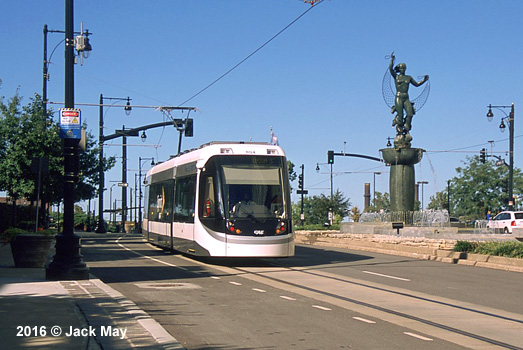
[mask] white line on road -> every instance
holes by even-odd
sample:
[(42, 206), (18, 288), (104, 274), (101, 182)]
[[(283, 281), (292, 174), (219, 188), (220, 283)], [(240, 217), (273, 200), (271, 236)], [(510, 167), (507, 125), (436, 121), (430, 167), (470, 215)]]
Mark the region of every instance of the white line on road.
[(331, 311), (332, 309), (325, 307), (317, 305), (312, 305), (312, 307), (322, 310), (327, 311)]
[(363, 271), (361, 272), (365, 273), (382, 277), (404, 281), (412, 281), (409, 279), (403, 278), (394, 276), (377, 273), (368, 271)]
[(261, 293), (265, 293), (266, 291), (262, 289), (254, 288), (251, 289), (254, 291), (256, 291)]
[(139, 256), (156, 262), (162, 264), (173, 267), (180, 268), (179, 266), (148, 256), (145, 255), (126, 247), (118, 241), (121, 239), (125, 237), (126, 236), (120, 236), (116, 241), (117, 245), (126, 250), (134, 254)]
[(353, 319), (364, 322), (370, 324), (375, 324), (376, 322), (374, 321), (359, 317), (353, 317)]
[(233, 285), (239, 286), (243, 285), (242, 284), (238, 282), (230, 281), (229, 283)]
[(220, 280), (221, 278), (217, 276), (211, 276), (212, 279)]
[(405, 334), (409, 336), (417, 338), (422, 340), (429, 341), (433, 341), (433, 339), (422, 336), (414, 333), (408, 332), (402, 332)]
[(295, 301), (296, 299), (291, 297), (285, 296), (280, 296), (280, 298), (284, 298), (283, 299), (291, 301)]

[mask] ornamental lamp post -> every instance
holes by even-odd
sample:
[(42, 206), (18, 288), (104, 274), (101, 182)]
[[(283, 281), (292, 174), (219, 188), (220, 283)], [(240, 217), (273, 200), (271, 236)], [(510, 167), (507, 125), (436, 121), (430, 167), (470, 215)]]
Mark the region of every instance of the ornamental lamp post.
[[(139, 181), (138, 188), (138, 210), (139, 208), (138, 217), (138, 233), (142, 233), (142, 161), (145, 160), (151, 160), (151, 166), (155, 165), (154, 161), (154, 157), (139, 157), (139, 162), (138, 183)], [(144, 134), (142, 135), (145, 135), (145, 131)], [(144, 205), (145, 207), (145, 202)]]
[[(515, 116), (514, 109), (514, 102), (510, 106), (502, 105), (493, 105), (489, 104), (488, 107), (489, 109), (487, 114), (487, 118), (490, 123), (493, 119), (494, 115), (492, 111), (493, 108), (501, 111), (506, 117), (501, 118), (501, 122), (499, 126), (500, 131), (504, 132), (506, 128), (505, 122), (507, 122), (509, 126), (509, 169), (508, 192), (508, 208), (511, 212), (514, 207), (513, 184), (514, 155), (514, 120)], [(511, 108), (508, 116), (504, 109)]]
[(103, 157), (103, 144), (105, 140), (103, 131), (104, 125), (103, 114), (104, 100), (123, 101), (127, 101), (125, 107), (124, 105), (124, 110), (127, 116), (129, 116), (132, 110), (129, 97), (125, 98), (105, 97), (100, 93), (99, 110), (99, 162), (98, 166), (99, 176), (99, 185), (98, 189), (99, 201), (99, 215), (97, 227), (95, 231), (97, 233), (105, 233), (107, 232), (105, 224), (103, 217), (104, 208), (103, 198), (104, 186), (105, 178), (104, 180)]
[[(79, 159), (78, 150), (79, 139), (75, 137), (63, 137), (64, 173), (63, 179), (64, 219), (62, 232), (56, 236), (56, 252), (51, 263), (46, 268), (46, 279), (55, 281), (60, 280), (85, 280), (89, 279), (89, 269), (83, 260), (83, 256), (80, 254), (81, 244), (81, 240), (79, 236), (74, 233), (74, 201), (76, 186), (78, 179), (78, 164)], [(65, 0), (65, 80), (65, 108), (74, 111), (74, 61), (75, 57), (74, 52), (75, 44), (73, 26), (74, 15), (73, 4), (73, 0)]]
[(417, 184), (420, 185), (421, 183), (421, 209), (423, 212), (424, 208), (424, 185), (428, 184), (428, 181), (418, 181)]
[(374, 204), (373, 202), (374, 210), (375, 211), (377, 211), (376, 202), (376, 194), (375, 196), (376, 190), (375, 192), (376, 186), (376, 175), (381, 175), (381, 172), (373, 172), (373, 198)]

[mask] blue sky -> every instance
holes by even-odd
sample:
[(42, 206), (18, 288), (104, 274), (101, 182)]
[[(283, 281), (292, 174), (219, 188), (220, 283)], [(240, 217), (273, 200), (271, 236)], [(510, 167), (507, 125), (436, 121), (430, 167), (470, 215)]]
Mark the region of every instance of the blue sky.
[[(391, 114), (382, 97), (382, 80), (389, 62), (385, 57), (394, 51), (398, 62), (407, 63), (407, 73), (415, 77), (430, 74), (431, 93), (425, 106), (413, 117), (413, 146), (427, 150), (416, 170), (416, 180), (429, 182), (424, 188), (424, 204), (435, 192), (443, 190), (467, 156), (477, 155), (482, 147), (493, 151), (508, 160), (508, 131), (502, 134), (498, 128), (503, 113), (494, 109), (495, 121), (487, 122), (487, 105), (515, 105), (517, 119), (523, 107), (523, 39), (521, 21), (523, 2), (516, 0), (479, 1), (365, 1), (327, 0), (316, 6), (266, 46), (210, 88), (184, 105), (196, 107), (194, 137), (183, 139), (183, 148), (193, 148), (212, 140), (269, 141), (272, 127), (288, 157), (296, 166), (305, 165), (305, 184), (311, 195), (329, 194), (329, 169), (326, 165), (328, 149), (380, 157), (379, 149), (386, 147), (387, 137), (394, 137)], [(93, 50), (89, 58), (75, 68), (75, 99), (77, 103), (98, 103), (99, 96), (130, 97), (135, 105), (180, 105), (246, 57), (308, 9), (310, 5), (298, 0), (228, 0), (98, 1), (76, 0), (75, 5), (75, 30), (80, 30), (80, 21), (93, 34), (90, 38)], [(18, 87), (26, 103), (34, 93), (42, 93), (43, 26), (47, 23), (50, 29), (64, 29), (64, 1), (44, 1), (5, 2), (1, 10), (0, 96), (12, 97)], [(376, 162), (356, 158), (336, 157), (334, 167), (334, 189), (340, 189), (354, 205), (363, 208), (364, 183), (373, 183), (373, 172), (382, 172), (376, 179), (376, 191), (388, 192), (388, 168)], [(148, 130), (145, 144), (138, 137), (129, 140), (128, 168), (137, 170), (139, 156), (164, 160), (177, 152), (177, 132), (172, 128)], [(104, 109), (105, 135), (124, 126), (130, 128), (164, 121), (162, 114), (155, 110), (136, 109), (127, 117), (121, 108)], [(63, 101), (63, 47), (61, 43), (52, 57), (48, 95), (50, 101)], [(98, 107), (82, 107), (82, 115), (92, 133), (98, 138)], [(523, 133), (523, 119), (515, 127), (515, 165), (521, 169), (521, 137)], [(107, 189), (122, 176), (119, 164), (105, 176)], [(121, 156), (121, 140), (115, 139), (105, 149), (107, 155)], [(63, 34), (48, 34), (48, 53), (63, 39)], [(415, 97), (423, 88), (410, 87), (410, 96)], [(129, 182), (134, 183), (133, 171), (128, 173)], [(119, 196), (119, 189), (115, 186), (113, 195)], [(318, 162), (322, 170), (314, 171)], [(178, 113), (175, 118), (186, 117)]]

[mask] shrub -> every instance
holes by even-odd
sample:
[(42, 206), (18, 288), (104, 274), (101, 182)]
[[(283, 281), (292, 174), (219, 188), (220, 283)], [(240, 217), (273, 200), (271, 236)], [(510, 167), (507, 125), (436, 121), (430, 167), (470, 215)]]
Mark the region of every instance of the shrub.
[(11, 242), (15, 239), (17, 235), (28, 232), (24, 230), (19, 228), (9, 228), (3, 232), (1, 236), (2, 240), (2, 243), (6, 244)]
[(488, 255), (497, 256), (501, 256), (513, 258), (523, 258), (523, 243), (517, 242), (482, 242), (482, 243), (462, 241), (458, 241), (454, 247), (454, 251), (464, 252)]
[(301, 230), (309, 231), (326, 230), (337, 230), (341, 229), (339, 224), (334, 224), (331, 226), (327, 226), (320, 224), (310, 224), (308, 225), (300, 226), (295, 224), (294, 228), (296, 231)]
[(477, 248), (478, 244), (479, 243), (474, 242), (462, 241), (457, 241), (456, 245), (454, 246), (453, 250), (459, 252), (472, 252)]
[(6, 230), (0, 235), (0, 236), (2, 243), (6, 244), (9, 243), (13, 242), (19, 234), (26, 234), (31, 233), (29, 234), (50, 235), (55, 235), (57, 231), (51, 230), (44, 230), (36, 232), (29, 231), (18, 228), (10, 228)]

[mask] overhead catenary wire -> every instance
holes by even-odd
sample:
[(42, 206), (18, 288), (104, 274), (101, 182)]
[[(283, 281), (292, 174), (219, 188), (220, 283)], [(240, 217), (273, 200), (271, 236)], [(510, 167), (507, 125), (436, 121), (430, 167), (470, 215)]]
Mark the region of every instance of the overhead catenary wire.
[(211, 87), (215, 84), (233, 71), (246, 61), (253, 56), (281, 34), (295, 23), (305, 15), (311, 10), (324, 1), (324, 0), (317, 1), (310, 7), (295, 19), (277, 33), (255, 50), (219, 77), (199, 91), (178, 105), (180, 106), (190, 101)]

